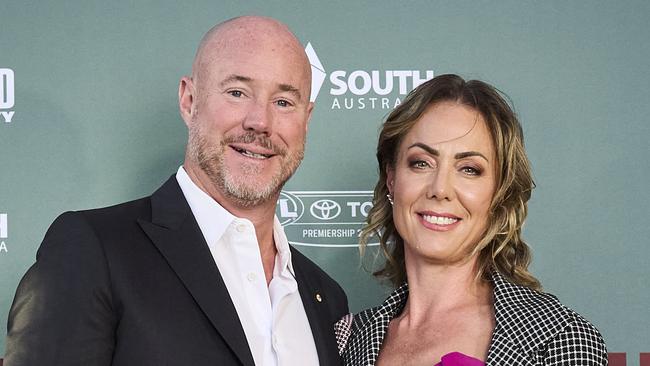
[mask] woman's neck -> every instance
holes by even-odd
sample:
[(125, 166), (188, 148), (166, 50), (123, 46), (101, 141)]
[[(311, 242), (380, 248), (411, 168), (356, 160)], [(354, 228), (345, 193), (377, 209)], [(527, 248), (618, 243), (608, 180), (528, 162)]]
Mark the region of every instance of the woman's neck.
[(408, 319), (408, 323), (414, 326), (425, 323), (430, 319), (444, 314), (473, 307), (491, 307), (493, 302), (492, 295), (492, 287), (490, 283), (477, 276), (476, 263), (476, 258), (462, 263), (446, 264), (413, 265), (409, 266), (407, 257), (407, 275), (409, 286), (409, 297), (400, 318)]

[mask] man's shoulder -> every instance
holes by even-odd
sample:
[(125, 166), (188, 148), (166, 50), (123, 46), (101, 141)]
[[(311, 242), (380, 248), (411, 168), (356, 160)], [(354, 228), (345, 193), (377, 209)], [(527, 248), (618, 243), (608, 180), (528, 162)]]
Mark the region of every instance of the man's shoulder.
[[(120, 235), (126, 235), (130, 232), (129, 227), (136, 228), (138, 219), (145, 219), (151, 216), (151, 206), (149, 198), (147, 197), (106, 207), (74, 211), (68, 211), (61, 214), (53, 221), (45, 235), (44, 244), (51, 242), (61, 243), (65, 242), (72, 243), (78, 242), (82, 243), (86, 242), (90, 238), (99, 238), (105, 236), (109, 233), (114, 233)], [(53, 245), (42, 245), (39, 252), (45, 247)]]
[(102, 207), (74, 211), (74, 214), (82, 218), (92, 225), (105, 225), (131, 223), (138, 220), (143, 220), (150, 221), (152, 216), (152, 198), (157, 198), (157, 202), (165, 202), (169, 201), (173, 203), (184, 198), (177, 183), (174, 174), (169, 179), (150, 195), (120, 203)]
[(151, 217), (151, 197), (147, 196), (129, 201), (103, 207), (80, 210), (74, 212), (87, 220), (91, 223), (97, 223), (118, 222), (127, 220), (132, 221), (139, 218), (145, 219)]

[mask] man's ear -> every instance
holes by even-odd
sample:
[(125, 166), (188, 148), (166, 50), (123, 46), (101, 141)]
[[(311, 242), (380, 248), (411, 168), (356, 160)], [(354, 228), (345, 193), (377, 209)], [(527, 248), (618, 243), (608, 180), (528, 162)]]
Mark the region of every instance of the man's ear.
[(192, 78), (187, 76), (183, 76), (180, 80), (179, 84), (178, 95), (179, 106), (180, 114), (183, 119), (189, 128), (192, 121), (193, 106), (195, 99), (195, 89)]
[(308, 130), (308, 127), (310, 122), (314, 106), (314, 104), (313, 102), (309, 102), (309, 104), (307, 108), (307, 119), (305, 125), (305, 132), (309, 131)]

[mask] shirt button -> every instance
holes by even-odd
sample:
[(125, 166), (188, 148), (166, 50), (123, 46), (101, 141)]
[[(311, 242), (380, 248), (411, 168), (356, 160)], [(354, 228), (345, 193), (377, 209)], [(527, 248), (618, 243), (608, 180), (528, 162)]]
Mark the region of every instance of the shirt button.
[(275, 335), (272, 337), (272, 341), (274, 348), (276, 348), (277, 350), (278, 346), (278, 340), (276, 336)]
[(236, 229), (237, 231), (241, 233), (245, 231), (246, 230), (246, 226), (243, 224), (239, 224)]
[(256, 280), (257, 276), (256, 277), (255, 273), (250, 272), (247, 276), (248, 281), (250, 282), (254, 282)]

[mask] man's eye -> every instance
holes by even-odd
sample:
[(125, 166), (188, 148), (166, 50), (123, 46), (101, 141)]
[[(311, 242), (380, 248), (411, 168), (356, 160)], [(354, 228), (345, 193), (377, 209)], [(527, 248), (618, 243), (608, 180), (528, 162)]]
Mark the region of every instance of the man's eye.
[(276, 101), (276, 104), (281, 107), (288, 107), (292, 105), (289, 101), (283, 99), (279, 99), (281, 100)]
[(234, 97), (239, 98), (244, 94), (241, 91), (237, 90), (232, 90), (227, 92)]

